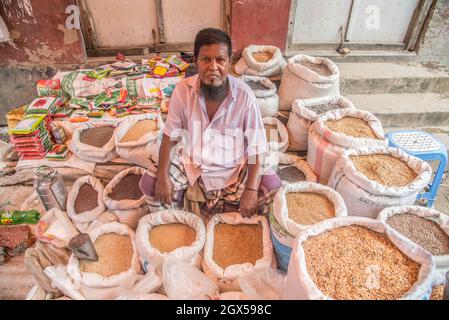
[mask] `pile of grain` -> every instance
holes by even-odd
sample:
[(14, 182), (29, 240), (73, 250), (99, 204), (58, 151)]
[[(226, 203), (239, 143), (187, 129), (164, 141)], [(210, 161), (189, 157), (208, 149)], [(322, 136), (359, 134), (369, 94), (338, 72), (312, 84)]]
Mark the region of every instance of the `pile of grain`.
[(257, 82), (252, 81), (248, 82), (248, 84), (252, 90), (267, 90), (267, 89), (262, 83), (258, 82)]
[(114, 187), (109, 195), (110, 198), (117, 201), (126, 200), (136, 200), (140, 199), (143, 195), (140, 189), (139, 184), (141, 177), (142, 179), (142, 174), (128, 174)]
[(323, 124), (332, 131), (342, 133), (346, 135), (358, 138), (364, 138), (379, 139), (374, 132), (367, 122), (362, 119), (348, 116), (347, 116), (337, 120), (328, 120)]
[(327, 103), (329, 104), (323, 104), (312, 106), (305, 107), (308, 109), (314, 112), (318, 115), (320, 115), (326, 112), (338, 109), (342, 108), (341, 107), (341, 106), (337, 104), (333, 104)]
[(301, 62), (299, 63), (304, 66), (318, 74), (322, 76), (328, 76), (332, 75), (332, 72), (326, 64), (320, 63), (322, 64), (317, 64), (306, 61)]
[(139, 139), (148, 133), (151, 132), (157, 131), (157, 124), (156, 120), (148, 119), (143, 119), (145, 120), (140, 120), (135, 123), (128, 131), (125, 135), (120, 141), (122, 143), (138, 141)]
[(366, 300), (383, 300), (398, 299), (409, 291), (418, 278), (420, 265), (403, 254), (389, 239), (385, 234), (375, 232), (365, 227), (354, 225), (331, 230), (310, 238), (303, 243), (306, 261), (307, 269), (311, 278), (319, 289), (326, 295), (334, 299), (351, 300), (361, 299)]
[(402, 187), (407, 185), (413, 181), (417, 177), (417, 173), (403, 161), (390, 155), (380, 154), (373, 154), (371, 155), (366, 155), (350, 156), (351, 161), (353, 162), (357, 170), (363, 174), (369, 179), (377, 182), (385, 186), (392, 187)]
[(85, 272), (96, 273), (106, 277), (115, 275), (130, 269), (132, 260), (133, 252), (131, 238), (126, 235), (121, 235), (114, 233), (110, 233), (102, 235), (95, 240), (94, 245), (96, 251), (99, 259), (96, 261), (81, 260), (79, 268), (81, 272)]
[(257, 260), (261, 259), (263, 256), (263, 243), (262, 226), (246, 224), (234, 225), (220, 223), (215, 226), (214, 235), (213, 259), (220, 267), (225, 268), (231, 265), (247, 263), (255, 264)]
[(449, 255), (449, 237), (441, 227), (434, 221), (408, 213), (403, 214), (397, 214), (388, 218), (386, 222), (400, 233), (422, 247), (433, 255)]
[(170, 223), (156, 226), (152, 228), (149, 232), (149, 238), (151, 245), (157, 249), (161, 252), (170, 252), (180, 247), (186, 246), (190, 246), (194, 242), (196, 237), (196, 233), (195, 229), (187, 225), (179, 223)]
[(291, 165), (283, 168), (280, 168), (277, 173), (281, 179), (282, 180), (290, 182), (306, 181), (306, 177), (302, 171), (298, 170), (295, 166)]
[(78, 192), (78, 194), (75, 200), (74, 209), (77, 214), (88, 211), (90, 211), (98, 207), (98, 193), (90, 184), (84, 183), (81, 187)]
[(265, 130), (266, 138), (268, 142), (279, 142), (281, 141), (280, 137), (279, 132), (276, 125), (265, 124), (264, 126)]
[(92, 128), (86, 129), (80, 132), (80, 141), (85, 144), (93, 146), (99, 148), (101, 148), (109, 142), (112, 137), (115, 127), (111, 126), (102, 126), (104, 127)]
[(440, 285), (435, 287), (434, 287), (431, 294), (430, 299), (431, 300), (443, 300), (444, 285)]
[(311, 225), (330, 218), (335, 217), (335, 208), (333, 203), (323, 194), (307, 192), (292, 192), (286, 194), (288, 213), (289, 217), (298, 224), (307, 225)]
[(260, 52), (256, 53), (253, 53), (252, 55), (254, 59), (258, 62), (263, 63), (268, 62), (273, 56), (273, 54), (269, 52)]

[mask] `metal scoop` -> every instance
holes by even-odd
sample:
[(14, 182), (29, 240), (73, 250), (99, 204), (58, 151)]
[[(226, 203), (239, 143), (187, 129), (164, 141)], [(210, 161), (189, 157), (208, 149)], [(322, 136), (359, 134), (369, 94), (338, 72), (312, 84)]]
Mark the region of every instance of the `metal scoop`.
[(85, 260), (98, 261), (98, 256), (94, 246), (88, 234), (84, 233), (81, 233), (71, 239), (69, 243), (69, 247), (77, 258), (81, 260)]

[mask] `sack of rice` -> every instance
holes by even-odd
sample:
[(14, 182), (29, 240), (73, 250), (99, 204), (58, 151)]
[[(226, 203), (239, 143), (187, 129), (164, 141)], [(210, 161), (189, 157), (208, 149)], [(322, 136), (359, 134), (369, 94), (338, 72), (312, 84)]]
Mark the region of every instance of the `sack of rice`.
[(317, 178), (310, 167), (306, 161), (302, 160), (299, 156), (292, 154), (282, 153), (278, 153), (276, 159), (275, 165), (277, 174), (283, 182), (287, 183), (304, 181), (311, 182), (317, 182)]
[(146, 272), (151, 265), (153, 269), (160, 270), (164, 260), (169, 255), (174, 256), (195, 266), (201, 269), (202, 253), (206, 237), (206, 230), (203, 222), (201, 218), (189, 212), (178, 210), (166, 210), (150, 214), (140, 219), (136, 232), (136, 245), (140, 258), (141, 264)]
[(120, 294), (120, 287), (124, 286), (128, 283), (134, 283), (135, 276), (142, 273), (134, 240), (134, 231), (127, 226), (116, 222), (112, 222), (101, 226), (88, 233), (93, 243), (98, 256), (98, 261), (80, 260), (72, 253), (67, 266), (67, 271), (69, 275), (73, 280), (75, 285), (81, 292), (86, 299), (116, 299)]
[(338, 95), (340, 94), (339, 83), (340, 74), (337, 65), (327, 58), (313, 57), (300, 54), (289, 59), (288, 64), (283, 73), (280, 86), (278, 92), (280, 102), (279, 106), (281, 110), (291, 110), (294, 100), (299, 99), (307, 99)]
[(421, 247), (432, 255), (436, 265), (437, 270), (443, 273), (449, 271), (449, 217), (445, 214), (433, 209), (417, 206), (399, 206), (386, 208), (381, 211), (377, 219), (385, 223), (400, 233), (400, 235)]
[(106, 124), (86, 124), (76, 129), (69, 144), (70, 151), (81, 159), (88, 162), (105, 163), (110, 161), (118, 157), (115, 149), (114, 140), (114, 134), (116, 129), (114, 126)]
[(202, 265), (204, 271), (208, 277), (217, 283), (221, 291), (240, 291), (239, 282), (240, 277), (256, 269), (277, 265), (273, 255), (273, 250), (270, 238), (270, 232), (268, 222), (266, 218), (262, 216), (256, 215), (249, 218), (242, 218), (239, 212), (226, 213), (214, 215), (209, 221), (206, 230), (207, 234)]
[(318, 300), (330, 299), (341, 300), (393, 300), (400, 299), (425, 300), (429, 298), (432, 287), (435, 265), (431, 255), (418, 246), (400, 237), (396, 231), (382, 222), (362, 217), (347, 217), (327, 220), (313, 226), (301, 233), (295, 240), (286, 280), (286, 286), (283, 299)]
[(106, 206), (109, 209), (117, 216), (120, 222), (128, 225), (133, 229), (137, 228), (138, 220), (149, 212), (148, 206), (146, 203), (145, 198), (139, 186), (140, 180), (145, 172), (145, 168), (135, 167), (130, 168), (122, 171), (115, 176), (104, 189), (104, 194), (103, 199)]
[(348, 215), (369, 217), (375, 219), (384, 208), (394, 206), (413, 205), (419, 192), (428, 185), (432, 174), (431, 167), (427, 162), (412, 156), (397, 148), (373, 147), (375, 148), (364, 148), (357, 150), (347, 150), (339, 157), (331, 174), (328, 185), (337, 191), (343, 198), (348, 209)]
[(308, 142), (308, 133), (311, 124), (317, 120), (320, 116), (329, 111), (346, 108), (355, 108), (353, 104), (349, 100), (342, 96), (327, 96), (327, 97), (308, 99), (298, 99), (294, 101), (291, 112), (288, 119), (287, 128), (289, 136), (289, 146), (288, 151), (306, 151)]
[(272, 117), (276, 115), (278, 111), (279, 105), (279, 97), (277, 94), (277, 89), (275, 84), (265, 77), (251, 76), (242, 76), (241, 79), (248, 84), (253, 91), (256, 97), (262, 117)]
[(318, 178), (319, 183), (323, 184), (327, 184), (332, 171), (339, 156), (347, 149), (359, 149), (367, 147), (371, 148), (388, 146), (388, 140), (384, 137), (384, 133), (380, 122), (375, 116), (368, 112), (349, 108), (346, 108), (327, 112), (316, 120), (310, 127), (308, 139), (308, 146), (307, 161)]
[(75, 181), (68, 195), (67, 204), (67, 213), (79, 231), (85, 232), (89, 226), (89, 224), (98, 218), (106, 209), (106, 207), (103, 201), (103, 196), (104, 188), (100, 180), (99, 180), (93, 176), (83, 176)]
[(245, 75), (266, 77), (270, 77), (278, 75), (282, 73), (287, 64), (281, 53), (280, 49), (274, 46), (264, 46), (250, 45), (243, 50), (241, 59), (235, 64), (235, 72), (240, 75)]
[(276, 151), (283, 152), (288, 148), (288, 133), (286, 128), (284, 124), (283, 124), (277, 119), (273, 117), (266, 117), (261, 120), (263, 120), (266, 137), (268, 144), (270, 152)]
[(131, 163), (147, 168), (153, 163), (158, 163), (159, 151), (164, 123), (160, 115), (148, 114), (144, 114), (142, 115), (128, 117), (121, 121), (117, 128), (115, 139), (116, 153), (123, 159)]
[(347, 212), (345, 204), (340, 195), (329, 187), (309, 182), (298, 182), (284, 185), (276, 194), (273, 201), (273, 205), (269, 213), (270, 227), (273, 246), (277, 256), (279, 266), (281, 270), (287, 271), (294, 240), (302, 231), (319, 222), (330, 218), (347, 216)]

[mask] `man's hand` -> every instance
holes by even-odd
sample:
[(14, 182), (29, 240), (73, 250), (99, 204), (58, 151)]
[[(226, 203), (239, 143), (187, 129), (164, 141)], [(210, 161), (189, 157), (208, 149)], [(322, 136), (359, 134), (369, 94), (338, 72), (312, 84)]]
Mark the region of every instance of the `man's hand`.
[(244, 217), (248, 218), (250, 217), (258, 212), (258, 193), (255, 191), (253, 191), (245, 189), (243, 193), (242, 194), (240, 201), (240, 212), (243, 218)]
[(163, 204), (170, 205), (172, 204), (173, 191), (174, 189), (173, 184), (168, 175), (162, 175), (160, 176), (158, 175), (155, 185), (155, 199)]

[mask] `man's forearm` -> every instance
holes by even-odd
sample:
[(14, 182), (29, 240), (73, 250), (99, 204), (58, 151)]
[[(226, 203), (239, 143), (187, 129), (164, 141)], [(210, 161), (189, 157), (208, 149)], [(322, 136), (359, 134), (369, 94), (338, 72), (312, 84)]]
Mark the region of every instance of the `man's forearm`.
[(251, 161), (248, 165), (248, 178), (246, 184), (246, 188), (254, 190), (258, 190), (259, 188), (261, 177), (262, 169), (263, 155), (256, 155), (255, 157), (255, 161)]
[(158, 170), (157, 176), (159, 177), (163, 175), (168, 176), (169, 172), (170, 162), (170, 152), (173, 146), (174, 147), (177, 143), (177, 141), (171, 141), (169, 136), (168, 136), (164, 134), (162, 140), (160, 149), (159, 153)]

